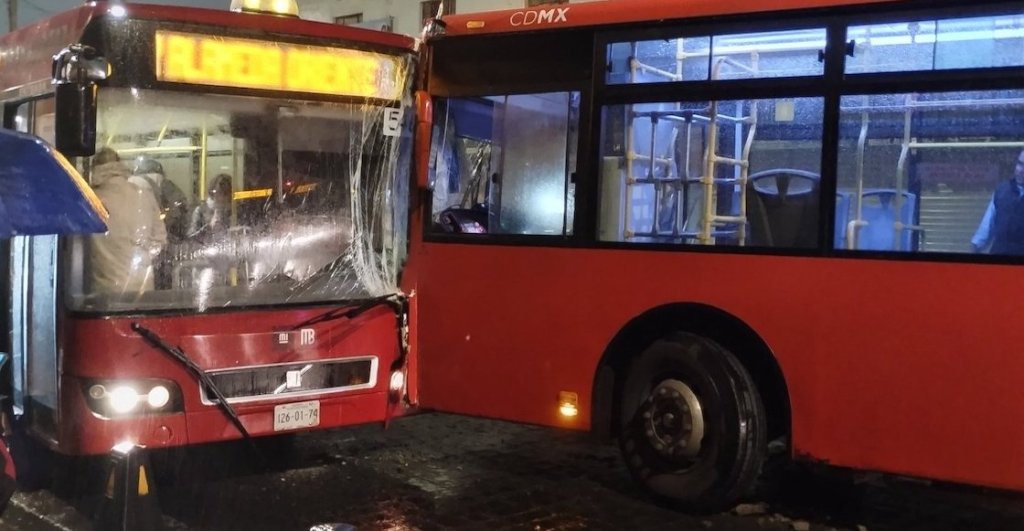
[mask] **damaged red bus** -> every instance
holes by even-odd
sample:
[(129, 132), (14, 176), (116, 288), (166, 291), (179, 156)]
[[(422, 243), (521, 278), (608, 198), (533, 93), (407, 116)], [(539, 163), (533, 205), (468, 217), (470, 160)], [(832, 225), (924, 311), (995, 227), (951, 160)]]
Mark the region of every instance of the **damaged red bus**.
[(1023, 332), (1012, 323), (1021, 311), (1024, 216), (1018, 205), (1024, 178), (1024, 14), (1020, 2), (793, 0), (762, 2), (612, 0), (444, 17), (444, 31), (428, 40), (427, 87), (432, 105), (433, 151), (419, 184), (430, 191), (418, 280), (421, 405), (427, 408), (615, 435), (633, 476), (658, 497), (698, 510), (726, 508), (753, 485), (772, 441), (796, 458), (843, 467), (1005, 489), (1024, 490), (1024, 411), (1018, 384), (1024, 377)]
[(107, 235), (84, 237), (18, 236), (5, 249), (4, 270), (10, 339), (9, 408), (19, 431), (49, 450), (68, 455), (101, 455), (120, 443), (159, 448), (338, 427), (383, 420), (406, 411), (407, 305), (398, 285), (406, 251), (411, 143), (413, 40), (403, 36), (263, 14), (103, 2), (86, 4), (0, 38), (0, 93), (5, 127), (48, 138), (79, 167), (112, 214)]

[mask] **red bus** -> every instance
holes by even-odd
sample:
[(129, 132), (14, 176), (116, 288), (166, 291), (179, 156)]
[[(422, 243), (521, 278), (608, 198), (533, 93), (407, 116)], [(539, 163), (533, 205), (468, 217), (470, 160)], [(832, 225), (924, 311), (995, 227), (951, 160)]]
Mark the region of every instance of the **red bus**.
[(300, 20), (296, 17), (134, 4), (89, 3), (0, 38), (0, 89), (4, 126), (47, 138), (78, 165), (111, 213), (109, 233), (91, 237), (18, 237), (7, 248), (4, 268), (12, 360), (10, 405), (22, 431), (62, 455), (105, 454), (122, 441), (153, 449), (382, 421), (404, 412), (407, 306), (398, 285), (405, 258), (411, 161), (413, 40), (403, 36)]
[(419, 373), (421, 407), (615, 435), (632, 474), (656, 496), (695, 509), (723, 508), (749, 490), (770, 448), (783, 447), (796, 459), (850, 468), (1005, 489), (1024, 489), (1024, 410), (1018, 387), (1024, 375), (1023, 334), (1012, 323), (1023, 308), (1018, 234), (1024, 236), (1018, 193), (1024, 180), (1024, 15), (1020, 2), (789, 0), (754, 2), (616, 0), (444, 17), (444, 32), (428, 41), (433, 151), (420, 183), (430, 191), (419, 263)]

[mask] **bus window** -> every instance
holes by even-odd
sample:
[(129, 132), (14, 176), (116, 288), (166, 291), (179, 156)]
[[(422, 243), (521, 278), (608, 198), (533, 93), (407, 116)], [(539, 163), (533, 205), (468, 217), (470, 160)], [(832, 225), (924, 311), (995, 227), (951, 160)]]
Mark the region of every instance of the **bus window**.
[(52, 144), (55, 142), (55, 132), (54, 128), (55, 120), (55, 102), (53, 98), (44, 98), (36, 101), (33, 110), (34, 115), (33, 120), (33, 134)]
[(600, 186), (599, 239), (604, 241), (802, 248), (817, 247), (823, 99), (819, 98), (780, 98), (776, 99), (699, 102), (661, 102), (606, 107), (604, 111)]
[(826, 32), (822, 28), (710, 36), (681, 37), (674, 39), (612, 43), (608, 48), (609, 72), (606, 79), (609, 84), (627, 84), (661, 82), (773, 78), (804, 76), (819, 76), (823, 74), (823, 64), (819, 59), (819, 51), (824, 49)]
[(14, 130), (25, 133), (29, 132), (31, 112), (32, 102), (27, 102), (18, 106), (14, 113)]
[[(1006, 241), (1013, 230), (1001, 216), (998, 228), (991, 219), (983, 221), (995, 194), (1011, 185), (1016, 195), (1015, 176), (1018, 158), (1024, 149), (1018, 125), (1024, 117), (1024, 91), (1010, 90), (844, 96), (841, 101), (840, 138), (836, 216), (837, 230), (836, 248), (866, 250), (948, 252), (972, 252), (972, 243), (978, 243), (979, 250), (1002, 254), (1024, 254), (1024, 238), (1011, 242)], [(1020, 177), (1024, 182), (1024, 165)]]
[(449, 99), (438, 107), (438, 144), (433, 164), (434, 176), (432, 213), (436, 232), (472, 234), (564, 235), (571, 231), (573, 211), (573, 184), (570, 177), (575, 170), (578, 127), (579, 92), (556, 92), (548, 93)]
[(855, 26), (848, 28), (847, 37), (856, 43), (854, 55), (846, 60), (846, 74), (887, 72), (1018, 66), (1024, 65), (1024, 13), (1009, 15), (933, 20), (922, 20)]

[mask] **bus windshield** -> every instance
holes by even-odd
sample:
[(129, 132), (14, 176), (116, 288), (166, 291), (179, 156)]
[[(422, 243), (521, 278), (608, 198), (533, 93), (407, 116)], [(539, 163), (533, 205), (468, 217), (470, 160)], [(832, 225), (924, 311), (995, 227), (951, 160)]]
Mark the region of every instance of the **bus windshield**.
[(104, 312), (162, 310), (185, 310), (360, 299), (397, 291), (396, 271), (405, 248), (408, 138), (401, 107), (110, 88), (100, 91), (96, 155), (78, 163), (111, 214), (108, 234), (71, 239), (63, 250), (70, 305), (73, 310)]

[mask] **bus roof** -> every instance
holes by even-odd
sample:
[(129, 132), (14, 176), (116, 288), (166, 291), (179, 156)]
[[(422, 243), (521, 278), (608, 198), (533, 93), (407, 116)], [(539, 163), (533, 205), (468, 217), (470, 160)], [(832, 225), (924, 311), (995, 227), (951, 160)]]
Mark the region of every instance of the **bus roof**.
[(0, 92), (24, 84), (50, 78), (51, 72), (51, 57), (69, 44), (79, 42), (87, 26), (95, 19), (101, 17), (177, 22), (244, 29), (269, 35), (289, 35), (329, 39), (341, 39), (411, 51), (415, 43), (414, 39), (405, 35), (286, 17), (232, 12), (227, 10), (141, 4), (116, 4), (125, 10), (123, 14), (114, 15), (109, 11), (115, 4), (104, 2), (90, 2), (76, 8), (62, 12), (0, 37)]
[(66, 30), (69, 35), (79, 34), (91, 19), (107, 14), (113, 4), (125, 8), (124, 19), (160, 20), (249, 29), (285, 34), (337, 39), (346, 39), (391, 47), (412, 49), (414, 42), (412, 38), (401, 34), (382, 32), (356, 27), (279, 16), (252, 14), (205, 8), (126, 3), (90, 2), (78, 7), (52, 16), (7, 34), (0, 37), (0, 49), (5, 50), (10, 47), (34, 43), (41, 37), (56, 31)]
[(523, 9), (515, 9), (445, 16), (443, 20), (446, 25), (446, 35), (494, 34), (642, 22), (724, 15), (833, 7), (863, 4), (890, 3), (900, 0), (777, 0), (738, 2), (723, 2), (719, 0), (603, 0), (574, 4), (547, 5)]

